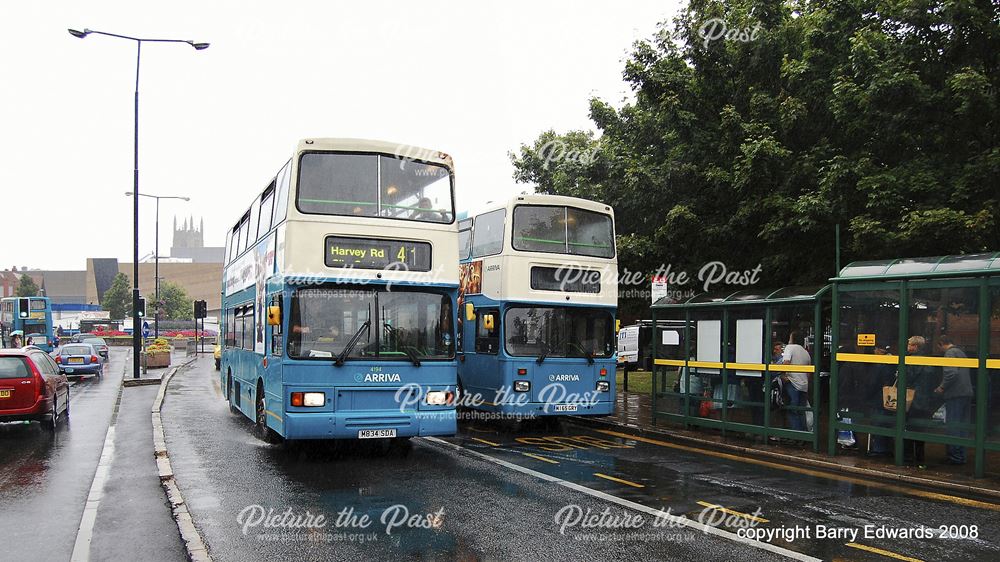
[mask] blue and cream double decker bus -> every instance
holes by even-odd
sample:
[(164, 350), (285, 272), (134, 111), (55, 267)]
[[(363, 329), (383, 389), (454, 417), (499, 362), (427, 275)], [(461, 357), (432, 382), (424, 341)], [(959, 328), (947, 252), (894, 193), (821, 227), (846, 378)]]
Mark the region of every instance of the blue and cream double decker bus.
[(46, 297), (10, 297), (0, 300), (0, 337), (5, 348), (12, 345), (14, 333), (19, 336), (24, 346), (29, 342), (47, 352), (52, 352), (55, 347), (50, 299)]
[(615, 387), (615, 319), (617, 303), (617, 261), (615, 247), (613, 209), (601, 203), (554, 195), (521, 195), (503, 203), (491, 204), (480, 212), (459, 222), (459, 252), (461, 261), (460, 316), (462, 320), (459, 370), (462, 404), (479, 409), (525, 417), (571, 414), (604, 416), (613, 412)]
[(378, 141), (347, 139), (309, 139), (299, 142), (295, 152), (229, 231), (224, 272), (221, 383), (231, 408), (255, 421), (258, 434), (267, 440), (398, 438), (456, 433), (454, 395), (456, 384), (455, 328), (458, 281), (457, 228), (454, 206), (453, 160), (445, 153)]

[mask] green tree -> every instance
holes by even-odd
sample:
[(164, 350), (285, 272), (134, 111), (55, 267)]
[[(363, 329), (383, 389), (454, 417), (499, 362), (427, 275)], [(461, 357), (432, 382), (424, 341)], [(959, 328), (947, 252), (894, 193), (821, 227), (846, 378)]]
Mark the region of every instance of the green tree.
[[(193, 318), (193, 299), (190, 298), (183, 287), (175, 283), (167, 282), (163, 282), (160, 286), (160, 299), (163, 305), (163, 312), (160, 319), (181, 320), (188, 320)], [(149, 315), (152, 317), (154, 313), (151, 309)]]
[(119, 272), (114, 278), (111, 285), (104, 294), (101, 301), (102, 307), (110, 312), (111, 319), (124, 319), (130, 317), (132, 313), (132, 292), (130, 286), (129, 278), (123, 273)]
[(30, 297), (39, 295), (40, 289), (31, 276), (27, 274), (22, 274), (16, 289), (16, 296), (21, 297)]
[[(621, 266), (649, 272), (662, 263), (694, 273), (704, 263), (720, 259), (731, 269), (749, 269), (762, 264), (762, 286), (822, 282), (834, 274), (835, 225), (842, 228), (843, 261), (984, 251), (1000, 249), (1000, 9), (991, 0), (846, 0), (842, 2), (795, 0), (692, 0), (672, 25), (664, 24), (654, 38), (636, 43), (622, 73), (635, 98), (618, 108), (597, 98), (590, 101), (590, 116), (600, 133), (599, 139), (579, 130), (563, 134), (547, 131), (512, 155), (516, 180), (536, 183), (540, 192), (597, 198), (615, 207)], [(539, 148), (555, 141), (597, 146), (596, 156), (589, 161), (539, 158)], [(746, 41), (710, 37), (711, 21), (723, 21), (729, 29), (748, 30)]]

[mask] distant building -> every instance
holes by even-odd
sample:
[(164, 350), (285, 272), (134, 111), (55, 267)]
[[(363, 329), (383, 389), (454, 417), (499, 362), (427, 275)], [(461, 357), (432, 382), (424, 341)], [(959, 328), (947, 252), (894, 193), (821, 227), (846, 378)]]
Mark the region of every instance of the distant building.
[[(85, 271), (49, 271), (12, 268), (8, 271), (0, 271), (0, 296), (14, 296), (21, 276), (26, 274), (32, 277), (44, 295), (52, 299), (55, 322), (68, 328), (77, 324), (83, 313), (91, 313), (102, 308), (104, 295), (118, 273), (124, 273), (131, 284), (133, 265), (114, 258), (87, 258)], [(191, 300), (207, 300), (209, 316), (220, 316), (222, 272), (225, 249), (221, 247), (204, 247), (204, 221), (195, 227), (193, 218), (186, 219), (179, 229), (175, 217), (173, 243), (170, 256), (159, 256), (159, 275), (162, 281), (174, 283), (184, 288)], [(140, 293), (151, 302), (155, 293), (155, 255), (151, 253), (139, 262)]]
[[(186, 219), (179, 229), (176, 216), (174, 222), (173, 240), (169, 258), (188, 260), (194, 263), (220, 263), (224, 262), (225, 247), (205, 247), (204, 242), (204, 219), (200, 220), (199, 227), (195, 227), (193, 217)], [(161, 256), (161, 263), (165, 257)]]

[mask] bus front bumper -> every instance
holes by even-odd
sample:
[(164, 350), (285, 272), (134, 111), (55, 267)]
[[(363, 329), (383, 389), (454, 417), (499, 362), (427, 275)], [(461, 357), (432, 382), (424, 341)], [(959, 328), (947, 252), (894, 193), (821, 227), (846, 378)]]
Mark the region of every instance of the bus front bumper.
[[(456, 409), (441, 409), (402, 412), (396, 411), (372, 411), (302, 412), (284, 412), (284, 428), (275, 428), (288, 440), (331, 439), (358, 439), (365, 435), (372, 435), (371, 430), (395, 430), (395, 437), (449, 436), (457, 433)], [(268, 422), (273, 426), (276, 420), (272, 419)]]

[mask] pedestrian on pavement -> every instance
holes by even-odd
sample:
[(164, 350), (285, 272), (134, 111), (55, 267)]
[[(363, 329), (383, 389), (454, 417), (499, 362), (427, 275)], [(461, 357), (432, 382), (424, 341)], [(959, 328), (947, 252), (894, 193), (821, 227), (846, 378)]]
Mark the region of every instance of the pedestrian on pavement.
[[(906, 415), (907, 425), (906, 429), (912, 431), (929, 431), (927, 424), (943, 401), (934, 391), (939, 385), (940, 376), (937, 370), (931, 366), (913, 365), (906, 365), (906, 388), (914, 390), (912, 406), (907, 405)], [(904, 453), (907, 462), (915, 463), (918, 468), (926, 468), (925, 459), (925, 442), (921, 440), (914, 440), (906, 439), (904, 443)], [(907, 356), (926, 356), (926, 339), (921, 336), (912, 336), (907, 341)], [(899, 392), (897, 396), (899, 401), (905, 400), (906, 392)]]
[(11, 340), (12, 348), (17, 349), (23, 347), (22, 344), (21, 336), (17, 334), (16, 334), (12, 336)]
[[(789, 372), (781, 376), (787, 382), (783, 386), (788, 401), (787, 406), (792, 407), (801, 407), (807, 404), (807, 395), (809, 383), (807, 373)], [(782, 364), (795, 365), (811, 365), (812, 361), (809, 353), (802, 345), (803, 341), (799, 331), (792, 331), (789, 336), (789, 340), (783, 351)], [(807, 431), (804, 412), (799, 410), (786, 410), (786, 417), (790, 429), (798, 431)]]
[[(869, 381), (866, 392), (868, 399), (864, 405), (866, 413), (872, 420), (872, 425), (879, 427), (893, 427), (894, 423), (888, 417), (882, 406), (882, 387), (891, 386), (896, 377), (896, 366), (887, 364), (870, 364), (868, 376)], [(871, 434), (870, 438), (868, 456), (885, 456), (891, 453), (892, 438), (886, 436)], [(884, 356), (891, 354), (888, 347), (877, 347), (873, 349), (875, 355)]]
[[(965, 367), (956, 367), (944, 366), (943, 375), (940, 385), (933, 391), (944, 399), (946, 422), (949, 436), (966, 437), (965, 426), (969, 421), (973, 391), (969, 369)], [(943, 335), (937, 340), (945, 358), (959, 359), (966, 358), (966, 354), (954, 344), (950, 336)], [(954, 465), (963, 465), (966, 461), (966, 450), (965, 446), (947, 445), (948, 463)]]

